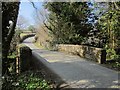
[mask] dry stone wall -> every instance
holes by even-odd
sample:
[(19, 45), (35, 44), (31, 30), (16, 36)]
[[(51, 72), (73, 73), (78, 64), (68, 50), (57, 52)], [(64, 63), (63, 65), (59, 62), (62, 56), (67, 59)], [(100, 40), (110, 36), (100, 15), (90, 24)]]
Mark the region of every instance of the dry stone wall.
[(106, 60), (106, 51), (101, 48), (97, 48), (89, 46), (79, 45), (73, 45), (63, 44), (59, 44), (57, 45), (56, 46), (58, 51), (61, 51), (73, 54), (78, 55), (81, 57), (86, 58), (90, 60), (91, 60), (101, 63), (101, 64), (105, 62)]

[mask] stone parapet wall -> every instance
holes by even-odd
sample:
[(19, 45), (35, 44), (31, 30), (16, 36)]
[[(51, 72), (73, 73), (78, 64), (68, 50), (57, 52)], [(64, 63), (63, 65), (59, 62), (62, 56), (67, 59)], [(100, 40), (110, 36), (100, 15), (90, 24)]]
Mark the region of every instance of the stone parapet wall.
[(81, 45), (73, 45), (63, 44), (60, 44), (56, 45), (57, 50), (60, 51), (61, 51), (73, 54), (78, 55), (81, 57), (86, 58), (90, 60), (91, 60), (101, 63), (101, 64), (105, 62), (106, 60), (106, 51), (101, 48), (97, 48), (89, 46)]

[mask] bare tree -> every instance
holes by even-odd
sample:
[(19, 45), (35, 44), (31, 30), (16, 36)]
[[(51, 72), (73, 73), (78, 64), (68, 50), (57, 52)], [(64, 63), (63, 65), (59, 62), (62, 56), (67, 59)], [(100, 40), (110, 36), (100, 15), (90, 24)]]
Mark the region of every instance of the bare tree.
[(21, 30), (27, 27), (28, 23), (28, 21), (24, 16), (20, 15), (18, 17), (17, 24), (17, 28)]

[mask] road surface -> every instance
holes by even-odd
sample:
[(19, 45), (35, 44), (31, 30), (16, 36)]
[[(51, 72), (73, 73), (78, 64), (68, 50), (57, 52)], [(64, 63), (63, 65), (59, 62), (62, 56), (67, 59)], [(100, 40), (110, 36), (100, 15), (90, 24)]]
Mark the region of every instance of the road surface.
[(118, 77), (118, 72), (107, 68), (95, 63), (91, 62), (79, 57), (79, 56), (65, 54), (65, 53), (55, 51), (51, 51), (37, 48), (32, 42), (35, 39), (32, 37), (25, 40), (24, 43), (25, 44), (31, 48), (32, 50), (33, 55), (41, 60), (43, 63), (57, 74), (66, 82), (73, 88), (118, 88), (120, 83), (119, 84)]

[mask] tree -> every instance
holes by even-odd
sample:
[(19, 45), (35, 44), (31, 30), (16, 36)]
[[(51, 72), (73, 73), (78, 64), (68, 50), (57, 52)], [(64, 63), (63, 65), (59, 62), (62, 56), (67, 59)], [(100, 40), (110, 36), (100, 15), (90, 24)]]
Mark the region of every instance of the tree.
[(17, 24), (17, 28), (21, 30), (25, 29), (28, 25), (28, 20), (25, 19), (27, 18), (25, 18), (21, 15), (18, 16)]
[(10, 43), (12, 39), (13, 35), (14, 37), (16, 23), (17, 21), (17, 15), (18, 17), (19, 4), (21, 3), (17, 2), (2, 2), (2, 75), (6, 74), (4, 73), (8, 74), (8, 68), (7, 70), (8, 65), (7, 67), (8, 59), (7, 58), (10, 47)]
[(120, 41), (119, 42), (120, 31), (119, 33), (120, 27), (119, 28), (120, 24), (120, 21), (119, 23), (120, 19), (120, 14), (119, 16), (120, 12), (120, 8), (119, 10), (120, 4), (120, 2), (112, 2), (114, 3), (109, 3), (109, 8), (107, 12), (105, 13), (104, 14), (99, 20), (99, 24), (98, 29), (100, 30), (101, 34), (101, 36), (99, 37), (101, 37), (105, 36), (106, 42), (104, 44), (105, 47), (107, 45), (108, 48), (113, 48), (113, 49), (118, 47), (118, 45)]
[(98, 24), (98, 19), (101, 18), (102, 15), (108, 11), (108, 3), (104, 2), (89, 2), (88, 4), (89, 8), (90, 6), (91, 12), (89, 16), (89, 22), (92, 24), (93, 28), (89, 33), (88, 35), (88, 39), (86, 43), (89, 45), (91, 45), (97, 47), (101, 47), (102, 49), (103, 45), (103, 38), (99, 35), (101, 35), (100, 30), (101, 29), (97, 28)]
[(92, 29), (92, 27), (90, 23), (88, 23), (88, 16), (90, 12), (90, 11), (86, 2), (47, 2), (49, 3), (45, 3), (45, 8), (50, 12), (49, 15), (48, 20), (43, 24), (53, 33), (56, 43), (66, 43), (77, 44), (81, 44), (87, 36), (88, 32)]
[(32, 31), (30, 32), (35, 32), (35, 27), (32, 25), (31, 24), (28, 28), (28, 30)]
[(109, 5), (109, 7), (107, 12), (103, 14), (101, 18), (99, 19), (98, 28), (100, 31), (100, 35), (99, 37), (103, 39), (104, 39), (103, 45), (105, 46), (102, 46), (106, 49), (107, 55), (107, 59), (113, 59), (117, 60), (118, 59), (117, 63), (120, 63), (119, 58), (118, 60), (120, 52), (118, 48), (120, 47), (120, 29), (119, 25), (120, 27), (120, 21), (119, 23), (120, 19), (120, 11), (119, 6), (120, 8), (120, 2), (111, 2), (107, 4)]

